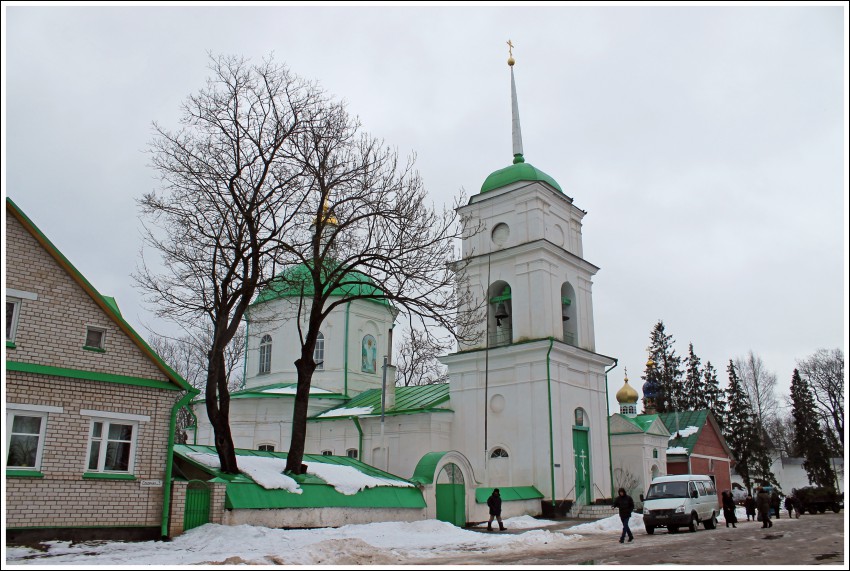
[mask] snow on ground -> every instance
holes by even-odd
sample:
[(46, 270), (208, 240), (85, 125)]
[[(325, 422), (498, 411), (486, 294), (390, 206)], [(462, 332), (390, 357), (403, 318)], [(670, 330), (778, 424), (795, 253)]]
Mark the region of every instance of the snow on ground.
[[(66, 541), (45, 542), (46, 551), (17, 547), (6, 548), (6, 565), (140, 565), (170, 568), (180, 565), (224, 564), (287, 565), (393, 565), (407, 560), (449, 555), (499, 551), (516, 553), (524, 550), (574, 545), (583, 538), (609, 534), (618, 535), (622, 528), (619, 516), (615, 515), (563, 529), (547, 529), (564, 523), (525, 516), (504, 519), (507, 530), (528, 530), (515, 533), (483, 533), (456, 527), (448, 523), (435, 520), (411, 522), (388, 522), (304, 530), (285, 530), (246, 525), (234, 526), (207, 524), (189, 531), (169, 542), (103, 542), (73, 543)], [(645, 534), (642, 514), (634, 513), (628, 524), (635, 534)], [(746, 521), (745, 509), (738, 507), (736, 511), (739, 521)], [(721, 511), (717, 519), (722, 524), (726, 523)]]
[[(392, 478), (376, 477), (363, 473), (350, 466), (312, 462), (305, 462), (309, 474), (315, 475), (334, 487), (339, 492), (346, 495), (353, 495), (366, 488), (381, 486), (404, 487), (413, 487), (413, 484), (402, 480)], [(242, 460), (240, 458), (240, 467)]]

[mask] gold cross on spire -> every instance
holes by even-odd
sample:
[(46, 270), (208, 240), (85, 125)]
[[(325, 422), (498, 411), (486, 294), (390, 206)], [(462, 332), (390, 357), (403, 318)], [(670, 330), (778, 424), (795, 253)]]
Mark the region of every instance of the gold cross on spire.
[(509, 47), (509, 55), (508, 64), (509, 66), (513, 66), (515, 62), (514, 58), (512, 56), (512, 49), (514, 46), (511, 41), (510, 39), (506, 42)]

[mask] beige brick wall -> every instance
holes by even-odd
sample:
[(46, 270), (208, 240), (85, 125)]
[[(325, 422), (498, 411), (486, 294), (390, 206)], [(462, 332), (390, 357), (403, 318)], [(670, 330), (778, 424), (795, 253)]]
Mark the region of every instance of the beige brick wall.
[[(141, 487), (141, 480), (164, 480), (167, 454), (167, 444), (171, 406), (183, 393), (114, 383), (90, 381), (7, 371), (7, 402), (62, 407), (62, 412), (48, 414), (41, 468), (44, 478), (6, 477), (6, 501), (7, 527), (160, 526), (164, 487)], [(88, 456), (87, 449), (91, 418), (80, 414), (81, 409), (149, 416), (151, 420), (139, 423), (135, 452), (134, 481), (114, 480), (83, 480)]]
[[(169, 528), (168, 534), (170, 538), (184, 533), (186, 494), (189, 482), (185, 481), (175, 481), (172, 488), (172, 499), (170, 507)], [(226, 483), (215, 482), (217, 483), (208, 483), (211, 491), (210, 496), (210, 504), (209, 523), (222, 524), (225, 510), (226, 488)]]
[[(165, 374), (133, 342), (117, 325), (47, 252), (7, 209), (6, 217), (7, 229), (6, 287), (37, 294), (38, 299), (22, 301), (14, 348), (6, 351), (6, 360), (161, 380), (166, 381)], [(105, 328), (105, 353), (83, 350), (87, 325)]]

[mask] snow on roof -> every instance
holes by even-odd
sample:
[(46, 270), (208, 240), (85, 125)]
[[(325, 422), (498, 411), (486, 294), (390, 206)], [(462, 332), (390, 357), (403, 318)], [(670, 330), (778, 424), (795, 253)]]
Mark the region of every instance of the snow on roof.
[(334, 487), (337, 491), (345, 495), (353, 495), (366, 488), (379, 486), (414, 487), (411, 483), (401, 480), (370, 476), (350, 466), (313, 462), (305, 463), (309, 474), (315, 475)]
[(365, 407), (341, 408), (334, 409), (317, 415), (317, 418), (340, 417), (357, 416), (369, 414), (373, 413), (373, 407), (369, 406), (363, 406)]
[[(294, 479), (282, 473), (286, 466), (286, 459), (257, 456), (238, 456), (238, 470), (266, 489), (283, 489), (292, 493), (301, 494), (302, 490)], [(220, 470), (220, 462), (218, 456), (204, 453), (188, 452), (188, 456), (200, 463)]]
[(681, 429), (673, 433), (670, 437), (670, 441), (678, 437), (685, 438), (699, 431), (699, 427), (693, 426), (688, 426), (688, 427)]
[(685, 447), (678, 446), (680, 447), (671, 447), (666, 450), (667, 455), (683, 454), (687, 454), (689, 450)]
[[(368, 475), (351, 466), (313, 462), (305, 463), (309, 474), (315, 475), (333, 487), (340, 493), (346, 495), (353, 495), (367, 488), (382, 486), (405, 487), (414, 487), (411, 483), (401, 480)], [(294, 479), (283, 473), (286, 467), (286, 460), (281, 458), (238, 455), (238, 466), (240, 471), (265, 489), (282, 489), (292, 493), (301, 494), (303, 491)], [(187, 452), (188, 456), (197, 462), (220, 470), (220, 462), (217, 455), (205, 453)]]
[[(297, 385), (293, 384), (288, 386), (264, 389), (259, 391), (257, 391), (265, 394), (296, 394), (297, 389)], [(310, 394), (334, 394), (330, 391), (312, 386), (310, 388)]]

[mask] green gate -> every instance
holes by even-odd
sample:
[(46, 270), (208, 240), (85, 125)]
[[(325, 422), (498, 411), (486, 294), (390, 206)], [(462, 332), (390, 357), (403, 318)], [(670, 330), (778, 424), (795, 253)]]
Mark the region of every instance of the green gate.
[(189, 482), (186, 493), (186, 499), (184, 513), (184, 531), (209, 523), (210, 497), (210, 490), (208, 484), (199, 480), (193, 480)]
[(436, 497), (437, 519), (461, 527), (466, 524), (465, 505), (465, 489), (463, 476), (458, 466), (450, 463), (442, 469), (437, 479), (436, 487)]
[(590, 503), (590, 460), (589, 455), (588, 432), (586, 429), (582, 430), (574, 427), (573, 432), (573, 443), (575, 474), (575, 485), (576, 501), (582, 505), (586, 505)]

